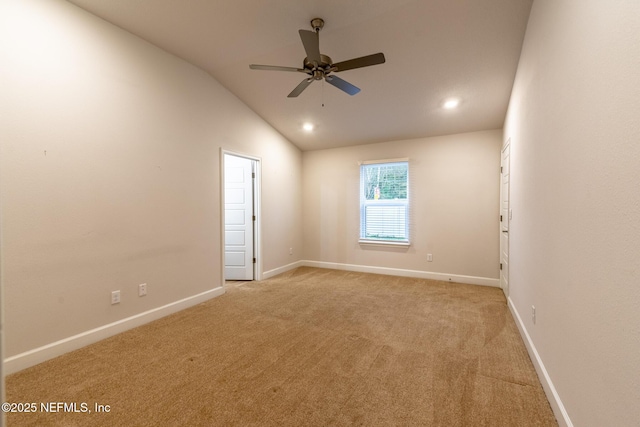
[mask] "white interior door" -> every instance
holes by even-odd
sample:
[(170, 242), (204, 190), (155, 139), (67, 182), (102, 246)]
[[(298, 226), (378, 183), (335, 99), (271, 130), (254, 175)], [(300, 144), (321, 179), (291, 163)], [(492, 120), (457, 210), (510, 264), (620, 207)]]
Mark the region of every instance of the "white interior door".
[(508, 297), (509, 283), (509, 222), (511, 218), (511, 214), (509, 197), (510, 191), (510, 141), (508, 141), (502, 151), (501, 158), (501, 179), (500, 202), (500, 284), (504, 292)]
[(254, 194), (254, 161), (246, 158), (224, 154), (225, 228), (225, 280), (254, 280), (254, 211), (253, 206)]

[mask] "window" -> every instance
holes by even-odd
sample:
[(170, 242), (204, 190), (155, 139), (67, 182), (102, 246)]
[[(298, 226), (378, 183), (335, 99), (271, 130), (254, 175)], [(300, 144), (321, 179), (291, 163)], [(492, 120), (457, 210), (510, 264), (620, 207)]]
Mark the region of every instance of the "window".
[(386, 243), (409, 244), (409, 226), (408, 221), (409, 215), (408, 160), (391, 160), (393, 161), (370, 162), (363, 162), (360, 167), (360, 243)]

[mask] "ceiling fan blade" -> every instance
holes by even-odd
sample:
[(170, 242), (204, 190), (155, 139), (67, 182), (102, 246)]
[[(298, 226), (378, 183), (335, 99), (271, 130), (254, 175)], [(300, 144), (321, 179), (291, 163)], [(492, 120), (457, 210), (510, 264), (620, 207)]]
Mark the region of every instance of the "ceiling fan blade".
[(303, 72), (306, 72), (306, 70), (293, 67), (276, 66), (266, 65), (250, 64), (250, 69), (257, 70), (281, 71)]
[(334, 76), (327, 76), (325, 79), (328, 83), (334, 86), (350, 95), (354, 95), (361, 91), (359, 88), (338, 77)]
[(321, 60), (319, 46), (319, 36), (317, 32), (305, 30), (298, 30), (307, 56), (307, 59), (311, 62), (321, 63)]
[(385, 63), (385, 58), (383, 52), (374, 54), (353, 59), (336, 63), (332, 65), (332, 71), (337, 72), (353, 69), (375, 65)]
[(302, 93), (306, 88), (308, 86), (313, 82), (313, 78), (307, 78), (302, 81), (288, 96), (289, 98), (296, 97)]

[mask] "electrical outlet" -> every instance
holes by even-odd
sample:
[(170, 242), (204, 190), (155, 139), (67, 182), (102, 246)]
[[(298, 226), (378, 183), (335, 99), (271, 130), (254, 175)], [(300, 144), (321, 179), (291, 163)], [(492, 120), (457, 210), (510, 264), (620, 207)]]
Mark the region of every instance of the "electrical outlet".
[(427, 260), (428, 262), (432, 262), (433, 260), (433, 255), (431, 254), (427, 254)]
[(140, 297), (145, 296), (147, 293), (147, 284), (145, 283), (141, 284), (139, 284), (138, 289), (138, 293)]
[(536, 322), (536, 310), (535, 306), (532, 305), (531, 307), (532, 315), (532, 321), (534, 325)]
[(293, 248), (290, 248), (289, 250), (289, 254), (292, 255), (293, 255)]
[(111, 303), (112, 305), (121, 303), (120, 302), (120, 290), (115, 290), (117, 291), (112, 291), (111, 296)]

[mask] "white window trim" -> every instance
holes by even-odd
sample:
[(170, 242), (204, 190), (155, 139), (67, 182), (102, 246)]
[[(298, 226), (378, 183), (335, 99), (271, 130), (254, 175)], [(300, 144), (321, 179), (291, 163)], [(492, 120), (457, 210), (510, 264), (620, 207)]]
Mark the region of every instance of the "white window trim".
[[(410, 227), (407, 231), (407, 240), (402, 240), (398, 241), (390, 240), (368, 239), (359, 237), (358, 243), (363, 246), (384, 246), (407, 247), (411, 246), (410, 235)], [(366, 161), (358, 161), (358, 166), (377, 164), (392, 163), (405, 162), (409, 165), (409, 158), (395, 158), (391, 159), (386, 159)], [(409, 219), (410, 201), (407, 202), (407, 220)], [(360, 209), (362, 209), (362, 203), (360, 202)]]
[(395, 158), (393, 159), (374, 160), (372, 161), (360, 161), (359, 160), (358, 165), (366, 165), (375, 164), (390, 163), (409, 162), (410, 158)]
[(392, 246), (407, 247), (411, 246), (411, 241), (389, 241), (385, 240), (363, 239), (359, 239), (358, 243), (361, 245), (378, 246)]

